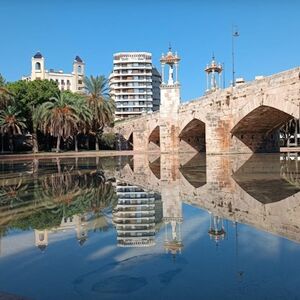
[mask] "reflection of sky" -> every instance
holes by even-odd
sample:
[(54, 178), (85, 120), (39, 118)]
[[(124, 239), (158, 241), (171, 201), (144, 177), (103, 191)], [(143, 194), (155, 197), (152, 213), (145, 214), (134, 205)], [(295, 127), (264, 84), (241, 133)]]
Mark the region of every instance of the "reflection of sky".
[[(209, 213), (184, 204), (183, 211), (182, 237), (184, 246), (182, 253), (174, 258), (169, 254), (165, 254), (163, 246), (164, 228), (156, 235), (156, 246), (147, 248), (116, 248), (116, 233), (114, 229), (104, 232), (89, 232), (88, 240), (82, 247), (77, 242), (74, 231), (59, 232), (50, 235), (48, 248), (42, 252), (34, 246), (34, 232), (12, 232), (2, 240), (3, 254), (0, 259), (0, 290), (37, 299), (192, 299), (295, 299), (300, 297), (298, 289), (300, 282), (299, 262), (300, 254), (300, 245), (241, 224), (237, 228), (231, 223), (224, 222), (227, 234), (224, 240), (216, 244), (207, 234), (209, 226)], [(236, 242), (236, 228), (238, 240)]]

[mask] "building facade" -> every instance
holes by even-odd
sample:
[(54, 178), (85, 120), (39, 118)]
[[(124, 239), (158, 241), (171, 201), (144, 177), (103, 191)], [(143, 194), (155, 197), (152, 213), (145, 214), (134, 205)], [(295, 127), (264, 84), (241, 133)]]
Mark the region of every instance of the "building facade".
[(55, 81), (58, 85), (58, 86), (61, 91), (68, 90), (75, 92), (83, 92), (84, 88), (85, 64), (79, 56), (76, 56), (73, 62), (73, 69), (72, 73), (64, 73), (62, 70), (56, 71), (52, 69), (47, 70), (45, 66), (45, 59), (41, 53), (37, 52), (32, 58), (31, 69), (31, 75), (22, 77), (22, 80), (32, 81), (35, 80), (42, 80), (46, 79)]
[(160, 198), (152, 192), (147, 192), (137, 186), (134, 186), (118, 182), (116, 187), (118, 199), (118, 203), (113, 212), (113, 222), (115, 225), (117, 233), (117, 245), (121, 247), (147, 247), (155, 245), (156, 224), (160, 222), (162, 218), (162, 203)]
[(152, 64), (152, 54), (147, 52), (122, 52), (114, 54), (113, 61), (113, 72), (111, 73), (109, 82), (110, 88), (110, 95), (115, 100), (116, 106), (116, 113), (115, 111), (116, 118), (123, 118), (131, 116), (142, 115), (140, 114), (159, 110), (160, 100), (160, 93), (161, 75)]

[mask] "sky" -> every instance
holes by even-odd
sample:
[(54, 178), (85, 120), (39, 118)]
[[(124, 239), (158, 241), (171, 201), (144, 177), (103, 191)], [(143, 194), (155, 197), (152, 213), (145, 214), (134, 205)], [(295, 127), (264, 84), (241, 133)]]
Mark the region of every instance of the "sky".
[(252, 81), (257, 74), (265, 76), (299, 66), (300, 62), (300, 0), (211, 0), (207, 1), (191, 0), (73, 0), (0, 0), (0, 24), (1, 32), (0, 55), (0, 73), (9, 81), (14, 81), (30, 73), (31, 57), (40, 50), (46, 61), (46, 67), (71, 72), (73, 60), (77, 54), (85, 61), (87, 75), (103, 75), (108, 76), (112, 69), (112, 61), (113, 53), (123, 51), (148, 51), (152, 53), (154, 65), (160, 70), (159, 58), (163, 52), (167, 52), (169, 43), (181, 58), (179, 69), (179, 79), (182, 86), (181, 93), (183, 102), (203, 95), (206, 87), (206, 79), (204, 69), (214, 53), (217, 60), (225, 65), (225, 86), (229, 85), (232, 77), (232, 27), (237, 26), (240, 36), (235, 38), (235, 61), (236, 77), (242, 77)]

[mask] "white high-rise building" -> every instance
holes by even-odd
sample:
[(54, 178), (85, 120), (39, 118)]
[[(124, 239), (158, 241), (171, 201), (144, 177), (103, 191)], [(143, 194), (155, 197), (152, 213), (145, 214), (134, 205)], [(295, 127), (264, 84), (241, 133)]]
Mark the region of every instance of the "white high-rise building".
[(55, 81), (61, 91), (65, 90), (69, 90), (73, 92), (83, 92), (84, 90), (85, 64), (79, 56), (76, 56), (73, 62), (73, 73), (64, 73), (62, 70), (56, 71), (53, 69), (47, 70), (45, 66), (45, 59), (41, 53), (37, 52), (32, 58), (31, 69), (31, 75), (22, 77), (22, 80), (32, 81), (35, 80), (42, 80), (46, 79)]
[(147, 52), (122, 52), (114, 54), (113, 60), (113, 71), (110, 76), (110, 95), (115, 100), (116, 106), (116, 113), (115, 111), (116, 118), (120, 118), (139, 115), (145, 112), (151, 112), (159, 109), (160, 101), (160, 92), (161, 76), (157, 70), (152, 66), (152, 54)]

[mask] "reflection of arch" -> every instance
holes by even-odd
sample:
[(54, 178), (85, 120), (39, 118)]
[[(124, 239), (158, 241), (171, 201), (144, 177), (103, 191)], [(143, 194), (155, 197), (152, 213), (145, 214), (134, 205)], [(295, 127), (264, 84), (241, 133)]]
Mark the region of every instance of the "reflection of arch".
[(179, 137), (180, 139), (180, 151), (183, 152), (193, 151), (204, 152), (205, 150), (205, 123), (201, 121), (198, 119), (194, 118), (184, 127), (180, 133)]
[(36, 62), (35, 65), (35, 70), (41, 70), (41, 63), (40, 62)]
[(157, 179), (161, 179), (160, 164), (160, 157), (159, 157), (153, 162), (149, 162), (149, 167), (150, 169)]
[(195, 156), (182, 166), (179, 169), (180, 172), (190, 185), (191, 185), (195, 188), (198, 188), (205, 185), (207, 180), (206, 177), (206, 158), (205, 154), (199, 154), (199, 153), (195, 155)]
[[(291, 115), (281, 110), (268, 106), (262, 105), (257, 107), (242, 117), (239, 114), (238, 120), (235, 125), (231, 131), (231, 133), (245, 144), (249, 148), (254, 152), (279, 152), (279, 128), (289, 120), (293, 117)], [(242, 110), (247, 112), (247, 110)]]
[(121, 133), (117, 134), (116, 149), (117, 150), (133, 150), (133, 133), (132, 133), (128, 136), (122, 135)]
[(295, 186), (290, 183), (284, 178), (282, 176), (281, 172), (282, 164), (287, 162), (281, 162), (279, 154), (266, 155), (260, 154), (256, 154), (251, 156), (252, 157), (231, 176), (244, 191), (261, 203), (266, 204), (277, 202), (287, 198), (299, 192), (300, 192), (300, 187)]
[(131, 133), (127, 141), (127, 142), (128, 145), (127, 150), (133, 150), (133, 133)]
[(160, 127), (158, 126), (157, 125), (151, 133), (149, 137), (149, 142), (148, 149), (151, 151), (158, 151), (160, 146)]

